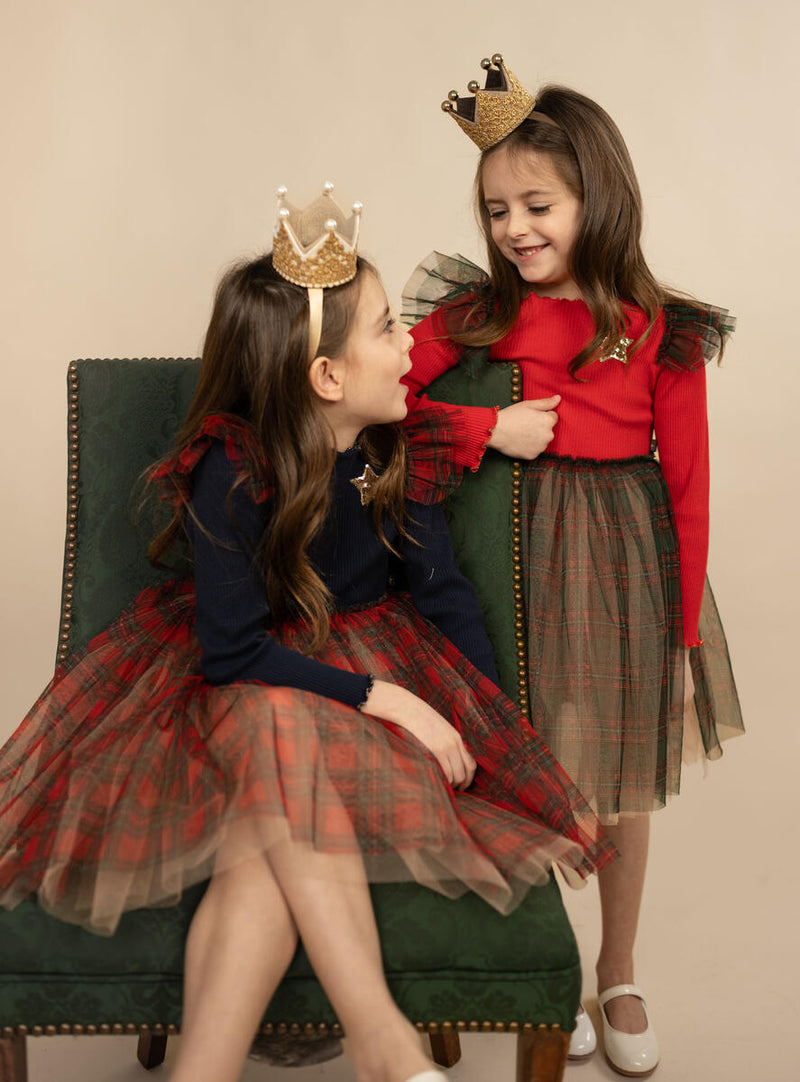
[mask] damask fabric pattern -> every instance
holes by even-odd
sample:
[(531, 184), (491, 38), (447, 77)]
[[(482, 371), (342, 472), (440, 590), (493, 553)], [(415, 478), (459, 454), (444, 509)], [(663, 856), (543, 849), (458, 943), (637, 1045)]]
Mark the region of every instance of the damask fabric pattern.
[[(535, 891), (506, 919), (471, 894), (452, 901), (411, 884), (380, 884), (371, 888), (388, 980), (397, 1002), (410, 1019), (426, 1021), (490, 1020), (505, 1023), (529, 1020), (571, 1028), (580, 974), (576, 943), (564, 916), (557, 886), (553, 880)], [(47, 916), (31, 901), (12, 912), (0, 912), (0, 1025), (180, 1024), (184, 940), (192, 915), (204, 890), (203, 886), (187, 891), (178, 907), (134, 911), (124, 916), (114, 937), (104, 940)], [(336, 1017), (301, 947), (263, 1020), (335, 1023)]]
[[(459, 486), (448, 496), (446, 507), (449, 528), (460, 568), (475, 589), (483, 609), (487, 632), (492, 643), (501, 687), (513, 701), (518, 702), (517, 651), (514, 623), (514, 591), (512, 545), (512, 463), (510, 459), (489, 449), (484, 454), (478, 474), (465, 470)], [(511, 404), (510, 366), (502, 363), (487, 364), (488, 348), (471, 351), (471, 363), (453, 368), (431, 384), (428, 393), (432, 400), (469, 405), (494, 405), (502, 407)]]
[[(168, 452), (188, 408), (199, 375), (199, 362), (191, 358), (165, 362), (154, 360), (80, 360), (80, 392), (77, 403), (78, 451), (78, 495), (76, 531), (79, 543), (69, 637), (69, 650), (77, 650), (103, 629), (146, 586), (173, 576), (173, 570), (155, 571), (147, 559), (147, 547), (157, 524), (164, 525), (169, 512), (149, 502), (139, 507), (144, 494), (143, 476), (146, 469)], [(181, 566), (177, 556), (172, 565)]]

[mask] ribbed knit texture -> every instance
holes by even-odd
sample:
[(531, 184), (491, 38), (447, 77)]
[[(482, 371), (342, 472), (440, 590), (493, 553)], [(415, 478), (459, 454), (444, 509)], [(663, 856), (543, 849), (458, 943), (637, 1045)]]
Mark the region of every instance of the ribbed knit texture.
[[(230, 515), (226, 503), (237, 472), (226, 456), (224, 441), (215, 439), (194, 472), (192, 507), (205, 532), (186, 520), (194, 547), (198, 638), (201, 644), (203, 673), (210, 683), (221, 684), (244, 679), (305, 689), (356, 707), (367, 692), (367, 677), (330, 666), (279, 644), (268, 632), (269, 610), (263, 578), (252, 558), (257, 542), (269, 525), (269, 502), (255, 503), (241, 486), (234, 491)], [(408, 503), (409, 531), (420, 544), (400, 541), (387, 523), (386, 533), (405, 558), (399, 570), (419, 612), (428, 618), (495, 684), (498, 676), (475, 594), (457, 568), (441, 506)], [(362, 506), (359, 492), (350, 481), (362, 473), (366, 464), (358, 449), (338, 454), (332, 480), (331, 510), (323, 531), (309, 555), (333, 595), (338, 610), (366, 606), (384, 596), (395, 561), (374, 530), (371, 507)]]
[[(657, 363), (660, 352), (666, 347), (664, 314), (660, 315), (644, 344), (623, 364), (617, 360), (597, 361), (579, 370), (577, 382), (567, 371), (569, 363), (594, 334), (592, 318), (584, 302), (543, 298), (531, 293), (522, 303), (519, 319), (510, 333), (491, 347), (491, 358), (520, 363), (525, 400), (561, 395), (555, 435), (547, 451), (555, 455), (593, 459), (621, 459), (648, 454), (653, 431), (657, 439), (660, 465), (670, 493), (680, 547), (682, 607), (686, 645), (695, 645), (707, 563), (709, 474), (705, 375), (699, 339), (696, 368), (673, 371)], [(411, 332), (416, 342), (411, 354), (413, 368), (405, 380), (410, 390), (408, 402), (411, 409), (425, 399), (421, 392), (436, 378), (456, 363), (463, 350), (447, 339), (445, 321), (441, 309), (418, 324)], [(494, 422), (493, 408), (446, 406), (465, 426), (467, 437), (454, 451), (457, 464), (477, 470)], [(648, 323), (642, 310), (628, 306), (629, 337), (636, 340)]]

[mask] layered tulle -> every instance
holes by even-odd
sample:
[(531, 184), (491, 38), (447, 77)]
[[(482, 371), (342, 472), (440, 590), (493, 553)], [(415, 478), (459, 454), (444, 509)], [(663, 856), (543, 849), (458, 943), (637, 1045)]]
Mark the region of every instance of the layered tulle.
[[(123, 910), (174, 902), (186, 885), (204, 879), (225, 860), (242, 859), (287, 838), (325, 853), (361, 853), (371, 881), (416, 880), (451, 897), (472, 889), (502, 912), (511, 910), (531, 884), (543, 883), (553, 862), (576, 882), (613, 855), (584, 799), (514, 707), (399, 595), (369, 608), (333, 617), (329, 642), (320, 660), (404, 684), (452, 721), (479, 762), (477, 775), (468, 793), (450, 790), (433, 755), (402, 727), (384, 723), (332, 700), (299, 690), (248, 683), (212, 687), (199, 673), (192, 584), (186, 581), (145, 590), (132, 607), (58, 673), (0, 756), (0, 904), (10, 906), (32, 893), (48, 911), (101, 933), (112, 932)], [(289, 626), (279, 634), (287, 645), (300, 645), (300, 630)]]
[(720, 740), (744, 731), (724, 636), (710, 587), (706, 584), (700, 630), (704, 643), (690, 651), (695, 687), (694, 703), (684, 710), (685, 649), (683, 642), (678, 545), (667, 490), (658, 464), (650, 458), (600, 462), (543, 456), (524, 468), (521, 490), (531, 713), (532, 723), (603, 820), (613, 822), (619, 814), (653, 811), (679, 792), (682, 760), (720, 755)]

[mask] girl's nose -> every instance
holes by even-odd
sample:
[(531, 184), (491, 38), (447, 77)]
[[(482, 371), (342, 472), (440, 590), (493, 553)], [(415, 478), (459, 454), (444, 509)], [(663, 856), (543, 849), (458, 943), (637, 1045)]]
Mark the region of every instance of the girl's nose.
[(508, 234), (516, 237), (525, 235), (527, 231), (527, 224), (525, 220), (524, 212), (520, 211), (510, 210), (508, 217)]

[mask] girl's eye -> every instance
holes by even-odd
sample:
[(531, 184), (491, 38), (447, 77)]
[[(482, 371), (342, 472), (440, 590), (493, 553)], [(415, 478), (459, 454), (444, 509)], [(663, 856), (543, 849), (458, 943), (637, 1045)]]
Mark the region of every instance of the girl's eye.
[(384, 333), (390, 333), (396, 325), (396, 320), (394, 317), (390, 317), (387, 321), (384, 327)]
[(551, 205), (534, 205), (529, 207), (529, 211), (534, 214), (539, 215), (545, 214), (551, 209)]
[(487, 212), (490, 219), (498, 219), (502, 217), (506, 212), (502, 209), (496, 209), (492, 210), (488, 210)]

